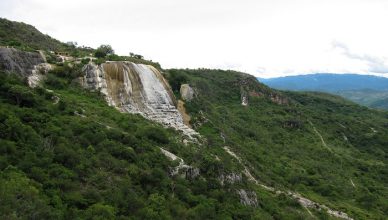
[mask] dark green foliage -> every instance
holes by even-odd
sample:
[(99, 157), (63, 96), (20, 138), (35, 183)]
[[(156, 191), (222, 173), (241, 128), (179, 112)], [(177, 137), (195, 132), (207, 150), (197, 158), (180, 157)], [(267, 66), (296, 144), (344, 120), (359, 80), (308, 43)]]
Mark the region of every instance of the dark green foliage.
[[(38, 219), (233, 219), (250, 218), (254, 216), (270, 216), (274, 214), (284, 217), (288, 213), (304, 213), (303, 209), (276, 202), (277, 198), (273, 195), (261, 198), (262, 204), (272, 204), (270, 208), (255, 208), (241, 206), (233, 186), (222, 188), (217, 179), (220, 172), (229, 172), (236, 168), (224, 154), (223, 163), (214, 159), (212, 153), (216, 149), (204, 144), (200, 149), (197, 145), (181, 145), (180, 135), (171, 129), (164, 129), (159, 125), (152, 123), (137, 115), (123, 114), (112, 108), (107, 106), (105, 100), (96, 93), (89, 92), (68, 83), (71, 76), (64, 66), (49, 74), (47, 84), (54, 92), (42, 88), (30, 89), (20, 79), (0, 73), (0, 219), (27, 219), (33, 216)], [(171, 162), (160, 152), (158, 147), (163, 147), (183, 157), (189, 163), (200, 168), (202, 173), (200, 178), (190, 180), (180, 177), (169, 177), (170, 166), (176, 166), (178, 161)], [(236, 187), (250, 188), (244, 182)], [(61, 100), (55, 104), (53, 96), (58, 96)], [(21, 100), (14, 97), (21, 94)]]
[(160, 144), (168, 144), (169, 140), (166, 132), (165, 129), (162, 129), (158, 127), (144, 127), (138, 132), (137, 136), (141, 138), (141, 137), (145, 137), (156, 142)]
[(187, 75), (183, 72), (175, 71), (176, 70), (171, 70), (167, 73), (169, 73), (167, 76), (171, 87), (174, 92), (179, 92), (180, 88), (181, 85), (187, 83), (188, 79)]
[(95, 52), (95, 56), (98, 58), (103, 58), (107, 56), (108, 55), (113, 55), (114, 53), (114, 51), (110, 45), (102, 45), (98, 47)]
[[(75, 47), (75, 45), (71, 45), (63, 43), (49, 36), (42, 33), (34, 27), (30, 25), (20, 22), (11, 21), (0, 17), (0, 46), (9, 46), (29, 51), (39, 50), (50, 51), (66, 52), (76, 57), (81, 57), (93, 52), (94, 51), (92, 48), (84, 47)], [(49, 57), (48, 62), (53, 62), (52, 57), (47, 53)]]
[(62, 43), (61, 42), (41, 33), (34, 27), (30, 25), (20, 22), (14, 22), (0, 17), (0, 45), (5, 45), (17, 47), (21, 47), (25, 49), (30, 49), (55, 50), (67, 48), (66, 44)]
[(145, 58), (141, 55), (132, 53), (131, 51), (129, 54), (131, 58), (139, 59), (143, 59)]
[[(388, 214), (387, 205), (388, 191), (385, 165), (388, 158), (388, 113), (359, 106), (340, 97), (323, 93), (312, 93), (280, 92), (269, 88), (257, 82), (255, 78), (238, 72), (206, 69), (190, 70), (167, 70), (171, 86), (176, 82), (176, 76), (185, 76), (185, 81), (197, 90), (196, 98), (185, 105), (191, 116), (193, 126), (203, 135), (207, 137), (208, 143), (213, 148), (219, 148), (225, 145), (230, 147), (243, 158), (244, 162), (258, 179), (267, 185), (293, 190), (302, 193), (308, 198), (346, 212), (357, 219), (384, 219)], [(216, 161), (203, 159), (204, 172), (213, 173), (220, 169)], [(241, 94), (247, 95), (249, 103), (247, 107), (241, 106)], [(273, 218), (283, 219), (296, 217), (287, 217), (274, 213)], [(317, 213), (320, 218), (327, 219), (327, 214)], [(323, 144), (317, 132), (321, 135), (327, 146)], [(221, 136), (225, 137), (225, 143)]]

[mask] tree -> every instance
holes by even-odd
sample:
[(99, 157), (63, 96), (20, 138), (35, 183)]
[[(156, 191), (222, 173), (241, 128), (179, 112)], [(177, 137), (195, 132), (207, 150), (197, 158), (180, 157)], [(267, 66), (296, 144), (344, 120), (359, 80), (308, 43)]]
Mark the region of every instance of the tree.
[(143, 59), (145, 58), (141, 55), (130, 52), (130, 54), (129, 52), (130, 57), (138, 59)]
[(108, 55), (114, 54), (114, 51), (110, 45), (102, 45), (98, 47), (95, 53), (95, 56), (99, 58), (102, 58)]
[(99, 203), (95, 204), (94, 204), (87, 209), (85, 215), (86, 219), (100, 220), (104, 219), (108, 220), (111, 219), (115, 219), (115, 210), (112, 206)]

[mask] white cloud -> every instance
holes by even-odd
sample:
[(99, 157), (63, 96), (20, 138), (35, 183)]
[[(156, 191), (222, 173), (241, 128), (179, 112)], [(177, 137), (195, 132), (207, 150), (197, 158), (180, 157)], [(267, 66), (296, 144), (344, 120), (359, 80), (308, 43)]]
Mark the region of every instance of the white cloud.
[[(240, 70), (264, 77), (303, 73), (324, 72), (352, 72), (357, 73), (386, 72), (385, 58), (388, 52), (388, 32), (384, 27), (388, 17), (388, 0), (328, 0), (324, 1), (312, 0), (243, 0), (239, 1), (225, 0), (214, 0), (210, 1), (200, 0), (114, 0), (110, 1), (96, 0), (71, 0), (63, 1), (41, 0), (0, 0), (0, 16), (34, 25), (43, 32), (63, 41), (77, 41), (79, 45), (96, 46), (105, 43), (111, 44), (117, 53), (125, 55), (131, 52), (139, 53), (150, 59), (160, 62), (163, 67), (193, 68), (202, 67)], [(333, 48), (333, 42), (345, 42), (351, 50), (338, 47)]]
[(349, 50), (349, 49), (345, 44), (340, 42), (334, 41), (332, 44), (335, 49), (338, 48), (342, 50), (342, 54), (351, 59), (360, 60), (358, 61), (366, 62), (368, 66), (369, 67), (367, 71), (371, 73), (384, 73), (382, 74), (388, 73), (388, 63), (385, 59), (381, 57), (377, 57), (366, 54), (361, 54), (355, 53)]

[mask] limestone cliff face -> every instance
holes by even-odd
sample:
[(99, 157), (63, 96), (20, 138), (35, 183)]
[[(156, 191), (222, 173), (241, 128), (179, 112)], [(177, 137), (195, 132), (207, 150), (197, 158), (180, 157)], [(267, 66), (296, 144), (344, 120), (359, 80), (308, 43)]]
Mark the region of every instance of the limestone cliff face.
[(184, 124), (182, 117), (176, 107), (177, 103), (169, 85), (160, 72), (152, 66), (119, 61), (121, 62), (107, 62), (100, 65), (89, 64), (84, 67), (84, 74), (83, 85), (87, 88), (99, 90), (104, 94), (109, 105), (114, 106), (124, 112), (135, 113), (139, 113), (145, 117), (160, 123), (166, 126), (180, 130), (190, 137), (197, 135), (196, 132)]
[(0, 48), (0, 69), (11, 73), (15, 73), (22, 77), (27, 78), (30, 86), (33, 87), (37, 86), (43, 75), (48, 72), (51, 68), (50, 64), (45, 63), (45, 57), (41, 53), (37, 52), (28, 52), (19, 50), (12, 48)]
[(42, 57), (40, 53), (36, 52), (28, 52), (22, 51), (12, 48), (0, 48), (0, 68), (8, 72), (13, 72), (18, 74), (24, 77), (29, 76), (34, 68), (34, 66), (45, 62), (43, 57)]

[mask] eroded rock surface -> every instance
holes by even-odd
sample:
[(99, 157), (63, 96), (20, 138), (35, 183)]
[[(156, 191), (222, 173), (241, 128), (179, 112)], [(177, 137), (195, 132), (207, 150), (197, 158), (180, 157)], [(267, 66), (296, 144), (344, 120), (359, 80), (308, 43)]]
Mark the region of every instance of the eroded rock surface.
[(39, 52), (27, 52), (19, 50), (12, 48), (1, 48), (0, 46), (0, 69), (4, 70), (7, 72), (12, 72), (17, 74), (23, 77), (27, 77), (32, 74), (32, 71), (36, 65), (43, 63), (45, 63), (45, 60)]
[(247, 191), (243, 189), (238, 189), (237, 192), (240, 198), (240, 203), (247, 206), (257, 207), (258, 205), (257, 196), (255, 192), (253, 191)]
[(96, 65), (91, 63), (86, 65), (83, 70), (85, 74), (82, 84), (87, 88), (98, 90), (104, 94), (109, 105), (114, 106), (123, 112), (138, 113), (146, 118), (160, 123), (168, 127), (172, 127), (183, 132), (187, 136), (194, 140), (198, 133), (186, 125), (185, 125), (181, 114), (177, 109), (177, 102), (169, 85), (160, 72), (153, 66), (128, 62), (108, 62), (100, 65)]
[(181, 175), (187, 179), (193, 179), (200, 175), (200, 171), (199, 168), (197, 168), (190, 166), (186, 164), (185, 163), (183, 159), (168, 151), (162, 148), (160, 148), (161, 152), (172, 161), (178, 160), (179, 162), (178, 166), (172, 168), (170, 172), (170, 175), (173, 176)]
[(45, 74), (51, 69), (51, 65), (47, 63), (43, 53), (41, 51), (37, 52), (28, 52), (15, 49), (11, 48), (0, 47), (0, 69), (6, 71), (4, 72), (12, 73), (16, 74), (22, 77), (27, 79), (30, 87), (36, 87), (40, 82)]
[(222, 185), (227, 184), (225, 183), (232, 184), (238, 183), (242, 182), (242, 174), (240, 173), (232, 173), (228, 174), (221, 174), (218, 179), (219, 179), (219, 180), (221, 184)]
[(39, 85), (39, 84), (43, 78), (52, 68), (52, 67), (50, 64), (46, 63), (41, 63), (39, 64), (34, 66), (33, 70), (31, 71), (31, 75), (30, 75), (27, 77), (29, 86), (33, 88)]

